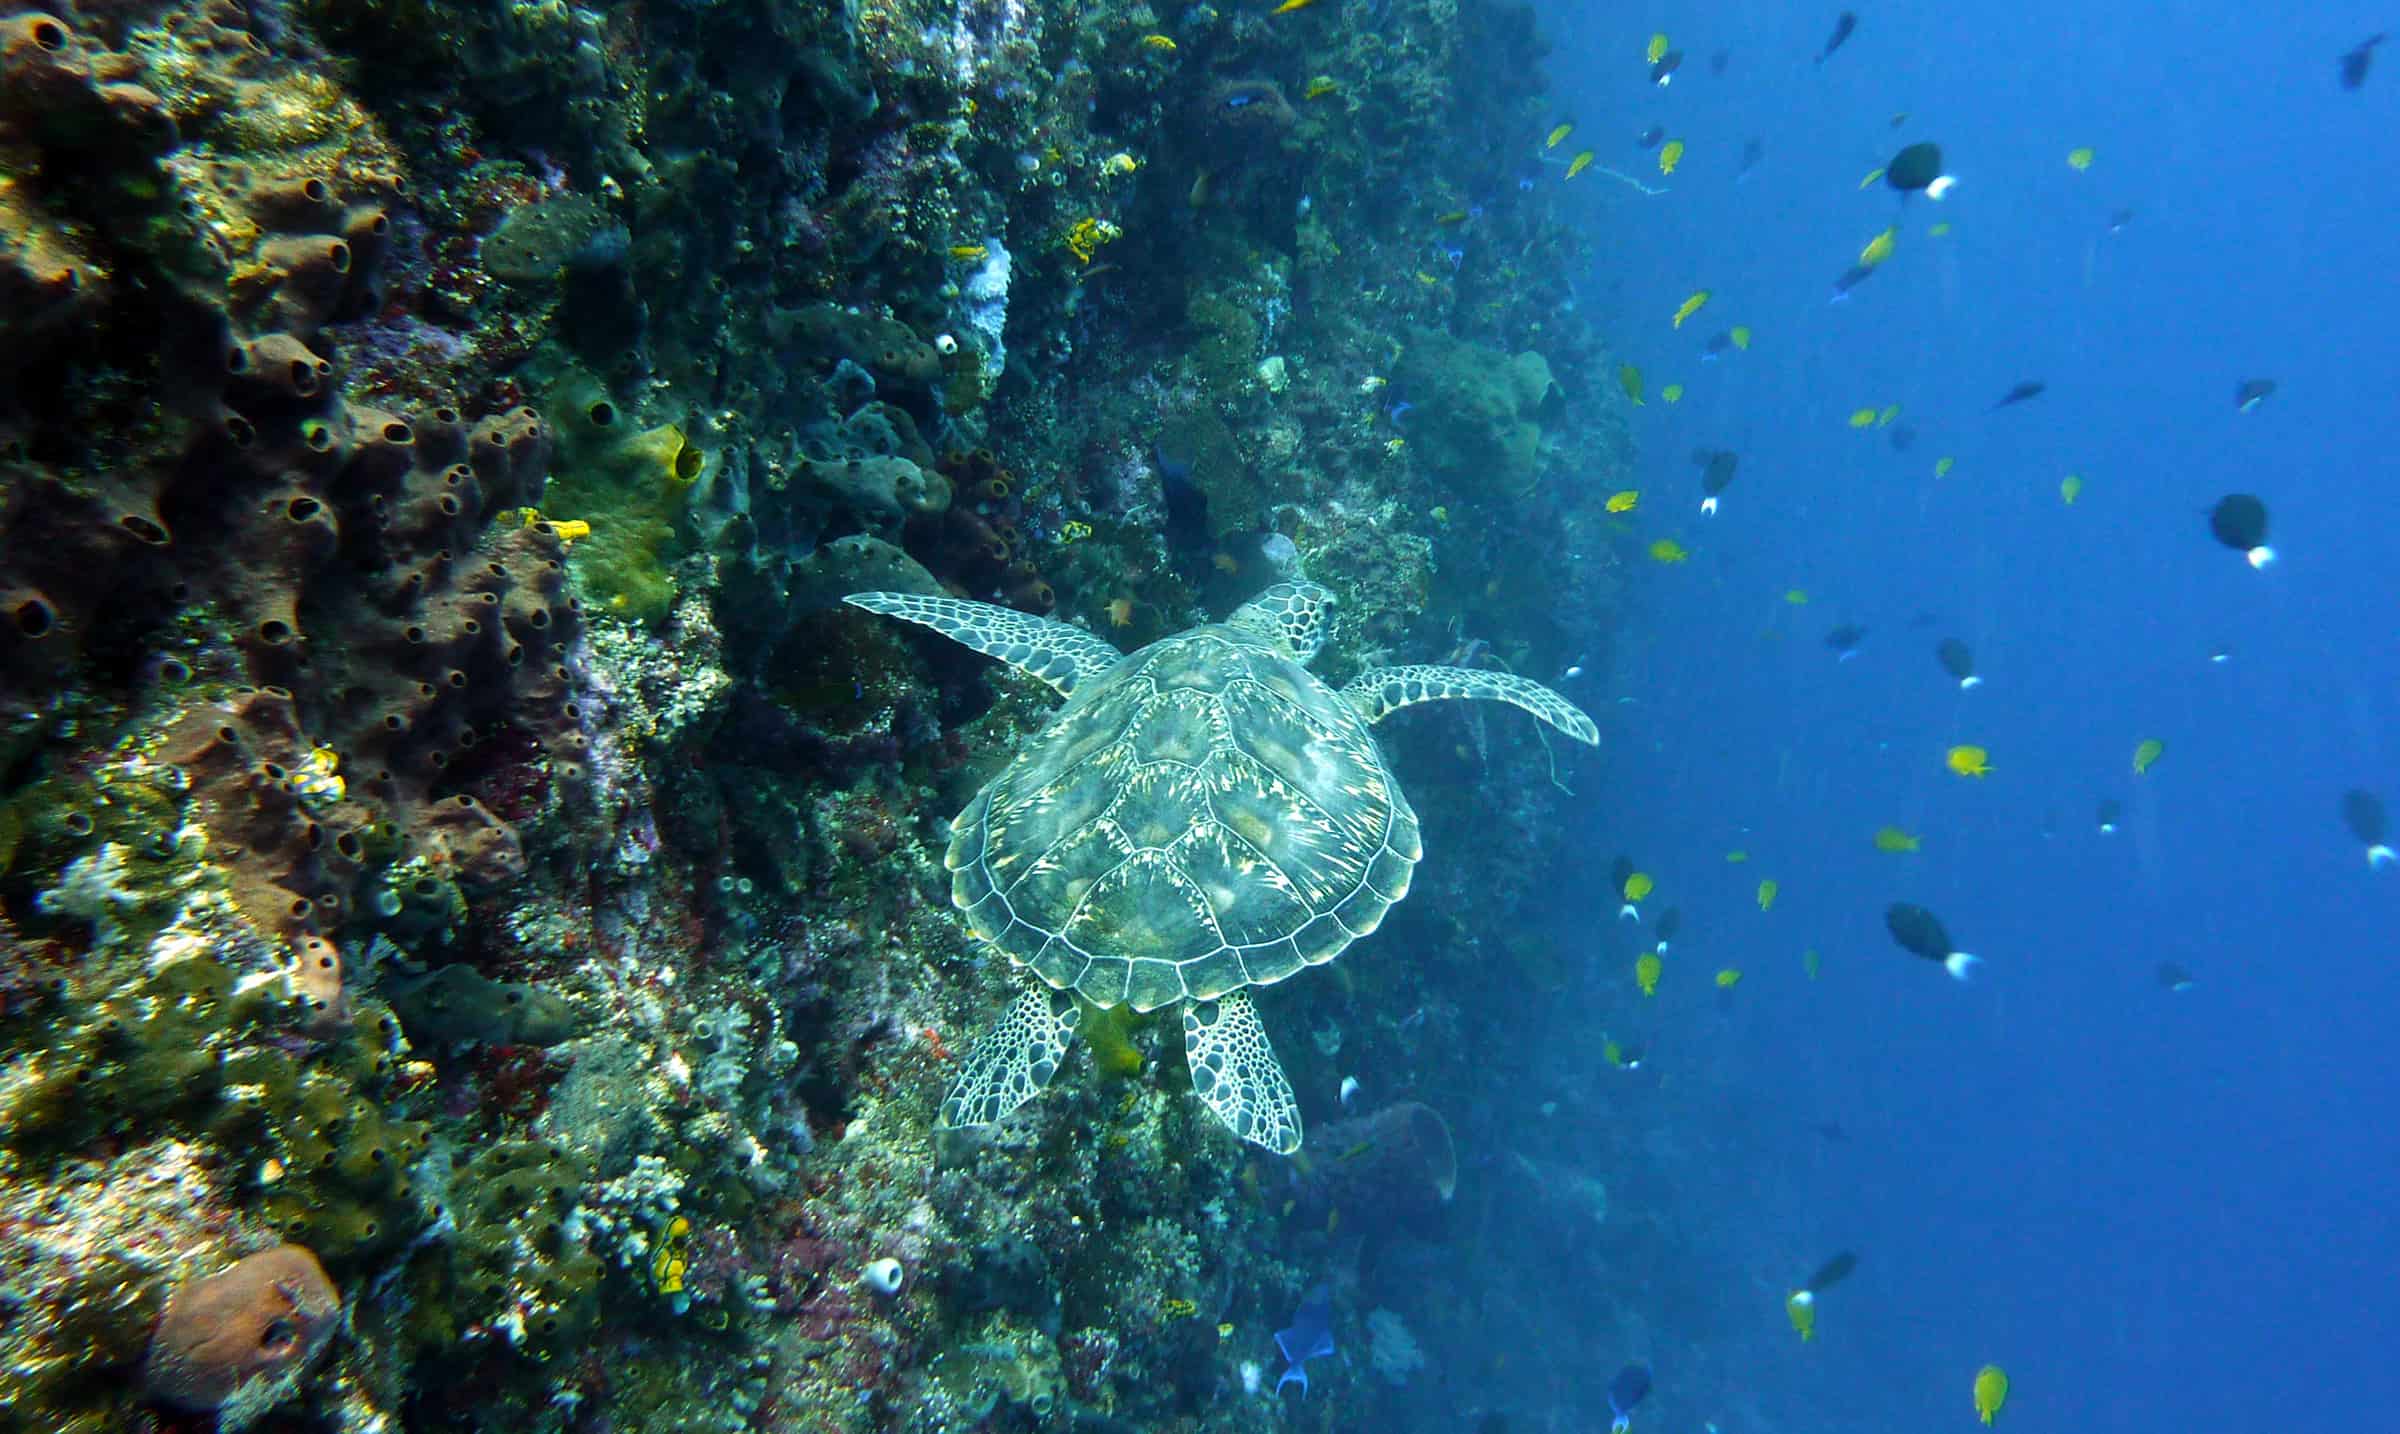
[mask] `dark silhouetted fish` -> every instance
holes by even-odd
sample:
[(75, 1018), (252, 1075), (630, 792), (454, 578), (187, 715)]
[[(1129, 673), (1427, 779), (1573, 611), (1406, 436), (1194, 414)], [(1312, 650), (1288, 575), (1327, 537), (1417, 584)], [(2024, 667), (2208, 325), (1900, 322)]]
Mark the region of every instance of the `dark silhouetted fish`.
[(1837, 1121), (1828, 1120), (1814, 1123), (1808, 1128), (1825, 1140), (1835, 1143), (1848, 1143), (1849, 1137), (1844, 1127)]
[(2243, 553), (2253, 567), (2262, 568), (2272, 561), (2274, 554), (2265, 542), (2268, 531), (2268, 512), (2262, 501), (2253, 495), (2237, 493), (2222, 498), (2210, 512), (2210, 531), (2220, 544)]
[(2016, 384), (1993, 406), (1992, 411), (2024, 402), (2039, 396), (2046, 391), (2046, 382), (2027, 380)]
[(2160, 985), (2171, 992), (2182, 993), (2191, 990), (2197, 982), (2187, 969), (2172, 961), (2160, 963), (2156, 970), (2156, 977)]
[(2254, 378), (2243, 380), (2237, 385), (2236, 396), (2237, 411), (2249, 412), (2275, 392), (2278, 384), (2272, 379)]
[(2122, 233), (2136, 215), (2132, 208), (2123, 208), (2113, 212), (2108, 222), (2108, 233), (2114, 235)]
[(1899, 424), (1891, 428), (1888, 441), (1896, 452), (1905, 452), (1912, 448), (1917, 436), (1916, 430), (1909, 425)]
[(1839, 15), (1832, 31), (1822, 50), (1815, 58), (1814, 63), (1820, 65), (1835, 52), (1852, 36), (1857, 24), (1855, 12), (1843, 11)]
[(1725, 49), (1721, 49), (1711, 54), (1709, 64), (1713, 75), (1721, 76), (1726, 73), (1731, 58), (1730, 51)]
[(1803, 1287), (1813, 1293), (1820, 1293), (1839, 1284), (1854, 1272), (1858, 1263), (1858, 1258), (1853, 1252), (1843, 1251), (1832, 1257), (1812, 1275)]
[(1754, 136), (1745, 142), (1735, 178), (1737, 183), (1746, 179), (1762, 160), (1764, 151), (1763, 142)]
[(2386, 810), (2380, 798), (2364, 789), (2350, 789), (2342, 798), (2341, 809), (2344, 822), (2350, 832), (2365, 847), (2370, 867), (2379, 868), (2392, 864), (2395, 858), (2394, 850), (2389, 844)]
[(1667, 951), (1673, 938), (1680, 932), (1681, 918), (1680, 908), (1670, 907), (1662, 912), (1656, 925), (1656, 949), (1662, 953)]
[(1838, 654), (1838, 660), (1846, 662), (1856, 654), (1867, 630), (1862, 626), (1846, 623), (1836, 627), (1827, 633), (1823, 643)]
[(1153, 449), (1160, 476), (1166, 511), (1165, 534), (1170, 552), (1186, 554), (1205, 549), (1211, 541), (1206, 494), (1193, 479), (1193, 460), (1189, 455), (1171, 451), (1162, 439)]
[(1942, 923), (1928, 909), (1908, 903), (1894, 903), (1888, 907), (1885, 916), (1887, 929), (1896, 943), (1905, 951), (1943, 966), (1955, 980), (1966, 981), (1981, 958), (1955, 949)]
[(2374, 51), (2387, 37), (2380, 32), (2369, 37), (2341, 56), (2339, 63), (2340, 80), (2345, 89), (2354, 90), (2361, 88), (2369, 72)]
[(1637, 142), (1640, 148), (1647, 150), (1656, 148), (1664, 139), (1666, 132), (1663, 126), (1653, 125), (1642, 132), (1638, 137)]
[(1849, 292), (1873, 273), (1876, 266), (1854, 265), (1837, 278), (1834, 284), (1831, 302), (1840, 302), (1848, 298)]
[(1945, 671), (1955, 679), (1962, 690), (1980, 685), (1982, 679), (1976, 674), (1973, 656), (1967, 644), (1961, 640), (1953, 637), (1944, 639), (1936, 648), (1937, 659)]
[(1630, 1427), (1630, 1415), (1651, 1389), (1651, 1375), (1647, 1365), (1637, 1362), (1625, 1366), (1609, 1383), (1609, 1396), (1612, 1408), (1612, 1434), (1626, 1434)]
[(1738, 466), (1738, 455), (1730, 450), (1713, 450), (1708, 452), (1702, 474), (1704, 494), (1701, 510), (1704, 515), (1712, 515), (1718, 510), (1719, 496), (1734, 479)]
[(1679, 50), (1669, 50), (1652, 64), (1650, 72), (1651, 83), (1658, 86), (1665, 86), (1669, 84), (1673, 75), (1680, 67), (1684, 58), (1683, 52)]
[(2114, 834), (2121, 820), (2122, 814), (2122, 804), (2114, 799), (2103, 799), (2097, 804), (2096, 815), (2097, 829), (2103, 834)]
[(1335, 1353), (1331, 1322), (1331, 1299), (1329, 1287), (1321, 1282), (1309, 1290), (1295, 1313), (1291, 1327), (1274, 1333), (1274, 1339), (1287, 1361), (1288, 1367), (1279, 1378), (1276, 1387), (1277, 1394), (1287, 1383), (1298, 1382), (1304, 1399), (1309, 1388), (1305, 1365), (1308, 1359)]
[(1884, 178), (1889, 187), (1904, 192), (1916, 192), (1930, 189), (1943, 179), (1941, 148), (1932, 142), (1918, 142), (1906, 146), (1895, 154), (1885, 167)]

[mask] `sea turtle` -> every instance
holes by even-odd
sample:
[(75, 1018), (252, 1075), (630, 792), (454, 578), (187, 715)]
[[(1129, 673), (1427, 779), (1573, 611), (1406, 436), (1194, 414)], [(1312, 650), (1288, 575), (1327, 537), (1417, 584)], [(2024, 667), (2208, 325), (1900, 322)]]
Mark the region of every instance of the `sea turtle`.
[(1247, 991), (1333, 959), (1404, 895), (1421, 852), (1417, 820), (1367, 727), (1396, 708), (1438, 698), (1487, 698), (1515, 704), (1587, 744), (1599, 740), (1593, 721), (1550, 689), (1512, 674), (1438, 666), (1372, 668), (1335, 692), (1306, 669), (1322, 641), (1334, 595), (1313, 583), (1280, 582), (1223, 621), (1166, 637), (1129, 655), (1078, 627), (970, 600), (887, 592), (851, 594), (848, 604), (922, 625), (1050, 683), (1069, 701), (956, 818), (946, 858), (954, 899), (975, 935), (1033, 973), (998, 1024), (973, 1045), (940, 1109), (945, 1128), (995, 1123), (1043, 1089), (1068, 1053), (1085, 1002), (1146, 1012), (1179, 1002), (1194, 1093), (1240, 1138), (1286, 1154), (1301, 1144), (1300, 1112)]

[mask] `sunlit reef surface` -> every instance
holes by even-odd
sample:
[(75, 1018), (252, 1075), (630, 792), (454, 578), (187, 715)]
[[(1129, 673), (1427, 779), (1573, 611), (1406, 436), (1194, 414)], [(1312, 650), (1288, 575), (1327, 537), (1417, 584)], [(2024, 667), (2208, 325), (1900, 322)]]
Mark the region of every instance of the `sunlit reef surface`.
[[(1117, 1013), (1087, 1023), (1075, 1076), (991, 1130), (932, 1129), (964, 1043), (1012, 989), (950, 908), (946, 825), (1054, 706), (1038, 682), (836, 603), (860, 588), (959, 594), (1091, 627), (1125, 650), (1216, 617), (1278, 577), (1305, 575), (1341, 602), (1321, 675), (1420, 661), (1556, 675), (1608, 631), (1619, 582), (1593, 495), (1625, 486), (1629, 442), (1598, 396), (1615, 368), (1565, 287), (1595, 236), (1563, 226), (1529, 13), (1483, 0), (1153, 10), (1143, 3), (481, 4), (393, 0), (14, 8), (0, 25), (0, 1399), (27, 1428), (536, 1429), (1325, 1428), (1403, 1417), (1418, 1361), (1476, 1314), (1457, 1294), (1495, 1256), (1472, 1209), (1537, 1198), (1569, 1233), (1606, 1214), (1605, 1168), (1518, 1125), (1542, 1058), (1509, 1040), (1562, 958), (1519, 912), (1553, 876), (1573, 762), (1518, 712), (1445, 703), (1378, 729), (1426, 829), (1411, 899), (1330, 971), (1265, 996), (1312, 1137), (1296, 1164), (1240, 1146), (1191, 1100), (1174, 1022)], [(1339, 1347), (1278, 1410), (1274, 1334), (1323, 1280)]]

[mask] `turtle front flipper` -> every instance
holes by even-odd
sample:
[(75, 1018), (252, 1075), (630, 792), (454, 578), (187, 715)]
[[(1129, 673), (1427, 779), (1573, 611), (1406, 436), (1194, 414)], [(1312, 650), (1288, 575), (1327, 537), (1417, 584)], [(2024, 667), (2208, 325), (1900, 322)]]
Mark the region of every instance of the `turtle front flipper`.
[(1236, 990), (1216, 999), (1187, 1002), (1182, 1011), (1187, 1053), (1195, 1094), (1240, 1138), (1283, 1155), (1298, 1150), (1302, 1139), (1301, 1121), (1293, 1091), (1276, 1058), (1254, 1004), (1245, 990)]
[(1077, 684), (1104, 673), (1124, 656), (1106, 641), (1083, 629), (999, 606), (967, 600), (884, 591), (849, 594), (844, 603), (925, 626), (957, 642), (1043, 680), (1064, 695), (1071, 695)]
[(1362, 672), (1341, 690), (1341, 695), (1371, 723), (1406, 705), (1440, 699), (1487, 699), (1513, 704), (1582, 742), (1597, 746), (1600, 734), (1591, 719), (1563, 697), (1543, 685), (1509, 673), (1431, 665), (1378, 668)]
[(961, 1070), (941, 1104), (940, 1123), (945, 1129), (996, 1123), (1043, 1090), (1063, 1062), (1081, 1018), (1071, 994), (1055, 992), (1037, 982), (1028, 980), (997, 1022), (968, 1051)]

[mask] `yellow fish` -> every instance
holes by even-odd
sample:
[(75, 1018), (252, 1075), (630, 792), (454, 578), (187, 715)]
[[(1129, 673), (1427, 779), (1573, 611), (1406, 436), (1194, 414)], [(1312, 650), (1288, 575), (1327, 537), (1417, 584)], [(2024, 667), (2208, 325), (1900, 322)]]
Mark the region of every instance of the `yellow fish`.
[(1869, 172), (1859, 183), (1858, 189), (1863, 191), (1882, 179), (1885, 174), (1885, 170), (1879, 167)]
[(2059, 491), (2064, 503), (2069, 506), (2073, 505), (2082, 490), (2083, 482), (2079, 475), (2069, 474), (2061, 482)]
[(658, 1251), (652, 1265), (654, 1284), (660, 1293), (671, 1296), (678, 1295), (684, 1291), (690, 1263), (689, 1248), (690, 1223), (683, 1215), (674, 1215), (661, 1232)]
[(1791, 1324), (1804, 1342), (1813, 1340), (1815, 1325), (1814, 1294), (1810, 1291), (1803, 1289), (1793, 1292), (1786, 1300), (1786, 1311)]
[(1757, 889), (1757, 902), (1761, 912), (1771, 911), (1779, 891), (1779, 883), (1772, 879), (1762, 880)]
[(1304, 99), (1313, 101), (1337, 93), (1340, 87), (1338, 82), (1331, 77), (1320, 76), (1311, 80), (1304, 92)]
[(1665, 55), (1669, 45), (1669, 37), (1663, 32), (1656, 32), (1650, 37), (1645, 53), (1646, 63), (1655, 64)]
[(1681, 564), (1689, 557), (1689, 552), (1673, 539), (1662, 538), (1653, 542), (1648, 549), (1649, 555), (1655, 560), (1663, 564)]
[(1875, 425), (1879, 429), (1887, 426), (1898, 418), (1902, 410), (1899, 404), (1891, 404), (1880, 410), (1876, 416)]
[(2163, 740), (2152, 738), (2143, 740), (2135, 750), (2133, 758), (2133, 771), (2137, 776), (2143, 774), (2163, 755), (2164, 745)]
[(1951, 233), (1953, 226), (1948, 220), (1935, 223), (1928, 231), (1931, 237), (1945, 237)]
[(1972, 1388), (1973, 1402), (1982, 1424), (1993, 1425), (2008, 1396), (2010, 1379), (1998, 1365), (1987, 1364), (1980, 1369), (1975, 1377)]
[(1437, 216), (1434, 222), (1439, 226), (1454, 226), (1466, 222), (1470, 216), (1467, 210), (1461, 210), (1449, 211)]
[(1665, 385), (1661, 392), (1662, 399), (1669, 404), (1674, 404), (1679, 402), (1685, 391), (1684, 386), (1678, 383)]
[(1786, 589), (1782, 599), (1786, 604), (1796, 606), (1807, 605), (1810, 599), (1808, 592), (1804, 589), (1798, 588)]
[(1934, 467), (1934, 475), (1937, 479), (1945, 477), (1952, 471), (1955, 461), (1953, 457), (1945, 456), (1938, 459)]
[(1627, 877), (1623, 885), (1622, 894), (1627, 902), (1638, 902), (1655, 890), (1653, 878), (1645, 872), (1636, 871)]
[(1578, 176), (1593, 164), (1597, 152), (1588, 149), (1577, 154), (1569, 163), (1564, 177), (1570, 180)]
[(1728, 864), (1742, 864), (1748, 861), (1750, 855), (1746, 849), (1737, 848), (1727, 851), (1725, 859)]
[(1639, 957), (1634, 965), (1637, 983), (1645, 997), (1654, 997), (1663, 964), (1655, 952), (1646, 952)]
[(1306, 8), (1315, 2), (1315, 0), (1281, 0), (1283, 2), (1270, 11), (1270, 15), (1280, 15), (1294, 12)]
[(986, 257), (988, 250), (986, 246), (979, 244), (962, 244), (950, 246), (948, 252), (951, 258), (968, 262), (979, 261)]
[(1807, 948), (1803, 955), (1803, 965), (1806, 976), (1813, 981), (1819, 978), (1821, 967), (1821, 959), (1818, 951), (1814, 948)]
[(1638, 490), (1621, 490), (1611, 495), (1606, 502), (1606, 510), (1611, 513), (1625, 513), (1633, 511), (1637, 508), (1640, 494)]
[(1986, 777), (1992, 769), (1989, 764), (1987, 750), (1979, 746), (1962, 744), (1949, 747), (1945, 757), (1947, 767), (1957, 775), (1978, 778)]
[(1685, 142), (1680, 139), (1670, 139), (1662, 148), (1658, 157), (1658, 168), (1662, 174), (1669, 175), (1673, 174), (1686, 150)]
[(2079, 146), (2069, 151), (2066, 157), (2069, 166), (2079, 172), (2086, 171), (2090, 168), (2095, 157), (2094, 148), (2087, 146)]
[(1729, 332), (1729, 336), (1735, 349), (1746, 352), (1750, 347), (1753, 331), (1746, 325), (1736, 325)]
[(1853, 411), (1848, 418), (1848, 425), (1854, 429), (1864, 430), (1875, 425), (1877, 410), (1872, 407), (1863, 407)]
[(1612, 1037), (1606, 1037), (1604, 1041), (1602, 1051), (1604, 1059), (1612, 1066), (1623, 1067), (1623, 1053), (1621, 1045)]
[(1737, 968), (1721, 968), (1715, 975), (1714, 980), (1718, 988), (1728, 990), (1739, 984), (1742, 978), (1742, 972)]
[(1881, 851), (1895, 853), (1918, 852), (1921, 848), (1921, 840), (1918, 836), (1895, 826), (1887, 825), (1877, 830), (1873, 836), (1874, 846)]
[(1545, 150), (1555, 149), (1572, 134), (1574, 127), (1571, 122), (1562, 122), (1554, 127), (1546, 136), (1543, 146)]
[(1694, 292), (1681, 304), (1672, 317), (1672, 326), (1678, 330), (1685, 321), (1706, 305), (1710, 298), (1710, 291), (1703, 289)]
[(1638, 406), (1644, 405), (1642, 376), (1638, 367), (1630, 362), (1621, 365), (1618, 374), (1620, 386), (1632, 403)]
[(1871, 268), (1880, 264), (1890, 257), (1896, 245), (1896, 227), (1887, 227), (1867, 242), (1858, 255), (1858, 265), (1863, 268)]
[(1178, 48), (1176, 42), (1166, 35), (1153, 33), (1142, 37), (1139, 43), (1141, 47), (1163, 53), (1172, 53)]

